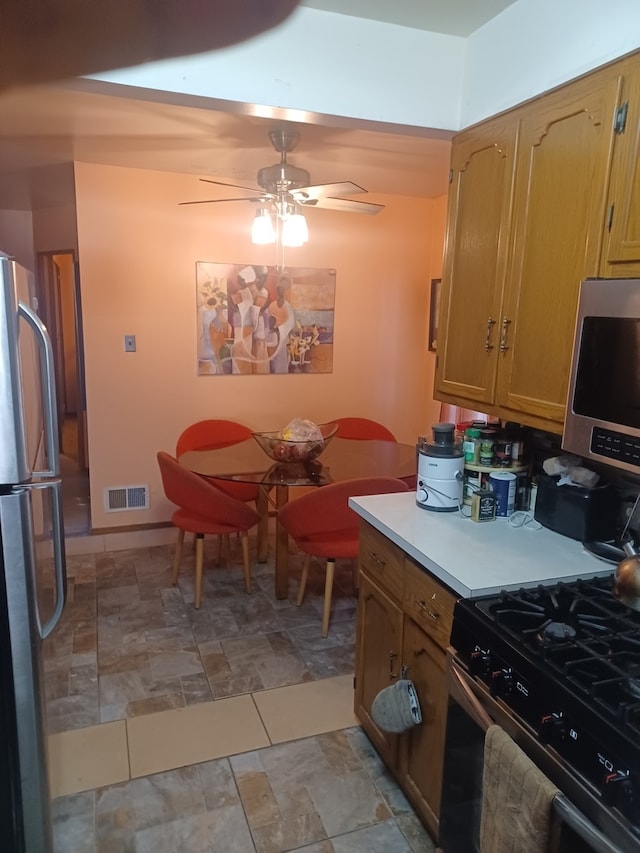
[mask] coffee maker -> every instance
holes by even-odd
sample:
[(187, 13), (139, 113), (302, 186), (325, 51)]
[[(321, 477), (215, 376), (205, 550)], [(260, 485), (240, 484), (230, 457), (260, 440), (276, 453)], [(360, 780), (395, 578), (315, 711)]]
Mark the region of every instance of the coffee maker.
[(432, 426), (433, 439), (430, 443), (426, 438), (420, 436), (417, 446), (417, 474), (416, 505), (429, 510), (443, 512), (458, 510), (462, 502), (464, 471), (464, 455), (461, 445), (455, 442), (455, 426), (450, 423), (439, 423)]

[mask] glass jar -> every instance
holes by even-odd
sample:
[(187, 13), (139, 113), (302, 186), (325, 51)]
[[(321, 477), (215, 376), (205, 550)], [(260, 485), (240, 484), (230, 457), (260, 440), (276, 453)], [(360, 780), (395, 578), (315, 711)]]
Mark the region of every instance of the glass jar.
[(525, 456), (524, 439), (524, 432), (519, 424), (512, 422), (507, 422), (505, 426), (505, 433), (506, 437), (511, 443), (511, 451), (512, 463), (515, 465), (521, 463)]
[(494, 461), (495, 443), (495, 431), (490, 429), (480, 430), (479, 464), (483, 466), (492, 466)]
[(505, 438), (498, 438), (495, 443), (495, 456), (496, 464), (501, 467), (509, 467), (512, 463), (512, 442)]
[(466, 430), (463, 444), (463, 448), (465, 463), (475, 464), (479, 464), (480, 454), (480, 429), (473, 427), (468, 427)]

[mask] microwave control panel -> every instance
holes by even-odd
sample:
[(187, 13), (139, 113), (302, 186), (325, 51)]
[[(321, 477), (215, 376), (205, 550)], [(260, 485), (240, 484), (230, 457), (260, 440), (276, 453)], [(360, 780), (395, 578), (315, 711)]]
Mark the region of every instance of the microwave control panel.
[(640, 439), (626, 434), (596, 426), (592, 430), (590, 449), (592, 453), (608, 458), (622, 461), (640, 468)]

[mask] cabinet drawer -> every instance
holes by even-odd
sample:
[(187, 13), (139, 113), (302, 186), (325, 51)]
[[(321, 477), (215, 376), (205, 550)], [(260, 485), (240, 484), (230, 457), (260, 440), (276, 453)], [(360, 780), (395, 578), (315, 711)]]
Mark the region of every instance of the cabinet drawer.
[(360, 547), (359, 554), (360, 568), (383, 587), (388, 592), (395, 596), (401, 602), (403, 597), (404, 576), (404, 564), (405, 558), (402, 550), (367, 523), (363, 522), (360, 529)]
[(405, 577), (403, 602), (405, 611), (443, 650), (449, 643), (454, 607), (456, 600), (455, 596), (446, 589), (433, 577), (415, 565), (409, 560), (405, 558)]

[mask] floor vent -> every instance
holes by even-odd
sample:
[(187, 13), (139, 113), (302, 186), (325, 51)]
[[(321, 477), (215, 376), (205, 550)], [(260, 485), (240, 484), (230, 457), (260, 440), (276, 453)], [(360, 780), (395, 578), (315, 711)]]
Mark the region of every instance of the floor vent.
[(109, 487), (105, 489), (104, 495), (105, 499), (105, 510), (108, 512), (149, 509), (149, 491), (148, 486), (144, 485), (139, 486)]

